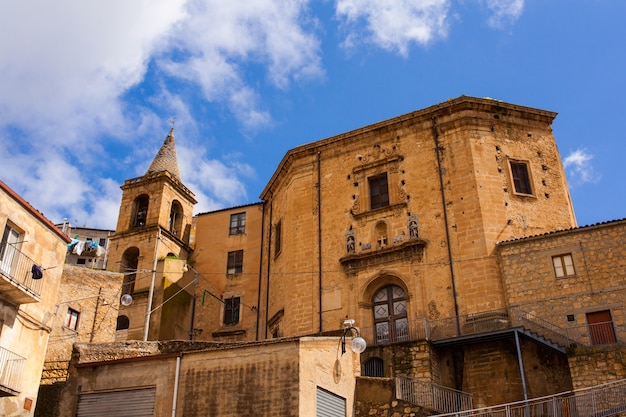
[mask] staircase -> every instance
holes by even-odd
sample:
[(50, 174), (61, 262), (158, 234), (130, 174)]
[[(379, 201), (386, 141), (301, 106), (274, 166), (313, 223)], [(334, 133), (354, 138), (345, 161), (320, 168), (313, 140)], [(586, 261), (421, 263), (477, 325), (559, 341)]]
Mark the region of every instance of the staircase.
[(626, 413), (626, 379), (593, 387), (560, 393), (549, 396), (483, 408), (453, 412), (437, 415), (441, 417), (447, 416), (464, 417), (609, 417)]

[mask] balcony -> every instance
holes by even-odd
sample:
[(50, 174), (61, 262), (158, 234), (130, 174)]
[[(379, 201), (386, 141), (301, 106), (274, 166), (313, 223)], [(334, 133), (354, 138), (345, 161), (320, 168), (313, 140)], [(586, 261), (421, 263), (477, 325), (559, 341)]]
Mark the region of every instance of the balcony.
[(0, 348), (0, 397), (14, 396), (19, 394), (19, 383), (22, 378), (23, 369), (26, 361), (26, 359), (15, 353), (1, 347)]
[(16, 305), (39, 302), (41, 294), (43, 279), (33, 279), (32, 267), (39, 264), (11, 245), (7, 245), (2, 260), (0, 260), (0, 293), (3, 297)]

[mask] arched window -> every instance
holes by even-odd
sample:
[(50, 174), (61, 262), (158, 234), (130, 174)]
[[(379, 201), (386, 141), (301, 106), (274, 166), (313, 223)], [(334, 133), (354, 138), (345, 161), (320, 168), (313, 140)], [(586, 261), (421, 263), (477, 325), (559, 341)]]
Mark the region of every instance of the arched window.
[(116, 330), (125, 330), (129, 328), (129, 319), (128, 317), (124, 315), (120, 315), (117, 319), (117, 323)]
[(136, 198), (134, 202), (134, 216), (132, 226), (134, 228), (138, 228), (142, 227), (146, 225), (148, 211), (149, 201), (149, 196), (144, 194)]
[(125, 250), (122, 256), (122, 265), (121, 272), (125, 274), (124, 277), (122, 289), (122, 295), (127, 294), (132, 294), (134, 290), (135, 283), (136, 277), (136, 272), (138, 264), (139, 253), (139, 249), (135, 247), (132, 247)]
[(382, 359), (377, 357), (370, 357), (363, 365), (363, 376), (372, 377), (384, 377), (384, 363)]
[(182, 206), (177, 200), (174, 200), (171, 205), (168, 228), (171, 233), (177, 237), (180, 237), (180, 233), (182, 228), (183, 215), (183, 211)]
[(396, 285), (389, 285), (382, 288), (375, 293), (373, 299), (373, 309), (374, 321), (376, 332), (376, 344), (382, 344), (408, 340), (409, 335), (408, 332), (407, 301), (405, 291), (400, 287)]

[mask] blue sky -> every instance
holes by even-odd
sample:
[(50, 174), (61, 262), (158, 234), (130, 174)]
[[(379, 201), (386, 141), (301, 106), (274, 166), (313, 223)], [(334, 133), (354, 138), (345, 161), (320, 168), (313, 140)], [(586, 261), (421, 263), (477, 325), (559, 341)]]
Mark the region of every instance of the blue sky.
[(175, 121), (175, 134), (182, 180), (198, 197), (197, 213), (256, 201), (286, 150), (464, 95), (493, 98), (516, 104), (559, 112), (552, 127), (564, 162), (579, 226), (626, 217), (622, 164), (626, 150), (623, 123), (626, 111), (620, 99), (626, 91), (626, 2), (619, 0), (280, 0), (154, 0), (136, 1), (4, 0), (0, 6), (0, 116), (0, 178), (56, 223), (66, 218), (76, 226), (115, 228), (123, 180), (143, 175)]

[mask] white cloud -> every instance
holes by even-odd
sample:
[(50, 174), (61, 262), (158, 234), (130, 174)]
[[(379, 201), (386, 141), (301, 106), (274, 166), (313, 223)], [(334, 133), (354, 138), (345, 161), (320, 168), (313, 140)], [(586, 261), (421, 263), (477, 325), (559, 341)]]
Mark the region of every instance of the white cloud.
[[(381, 0), (377, 1), (363, 0), (336, 0), (336, 16), (344, 23), (348, 32), (343, 46), (352, 48), (363, 42), (372, 43), (386, 50), (398, 53), (403, 56), (407, 56), (411, 43), (426, 45), (439, 38), (446, 38), (448, 29), (447, 17), (450, 6), (450, 0)], [(361, 29), (361, 21), (365, 21), (365, 30)]]
[(188, 19), (181, 23), (172, 34), (173, 52), (178, 52), (182, 49), (185, 53), (166, 53), (158, 62), (169, 75), (199, 83), (207, 101), (226, 101), (230, 110), (245, 127), (255, 129), (268, 125), (271, 121), (270, 113), (262, 109), (258, 94), (246, 81), (248, 72), (265, 66), (269, 83), (279, 88), (286, 88), (292, 80), (321, 76), (323, 72), (321, 65), (319, 40), (305, 29), (310, 19), (307, 13), (308, 1), (278, 0), (252, 0), (242, 3), (217, 0), (191, 1), (188, 5)]
[(591, 162), (593, 158), (593, 155), (589, 154), (586, 149), (578, 149), (571, 152), (564, 158), (563, 163), (566, 172), (568, 176), (568, 181), (571, 186), (581, 185), (587, 183), (598, 183), (602, 177), (595, 172)]
[(524, 5), (524, 0), (486, 0), (487, 7), (489, 8), (492, 13), (488, 20), (489, 27), (497, 28), (503, 28), (505, 25), (513, 23), (521, 16)]

